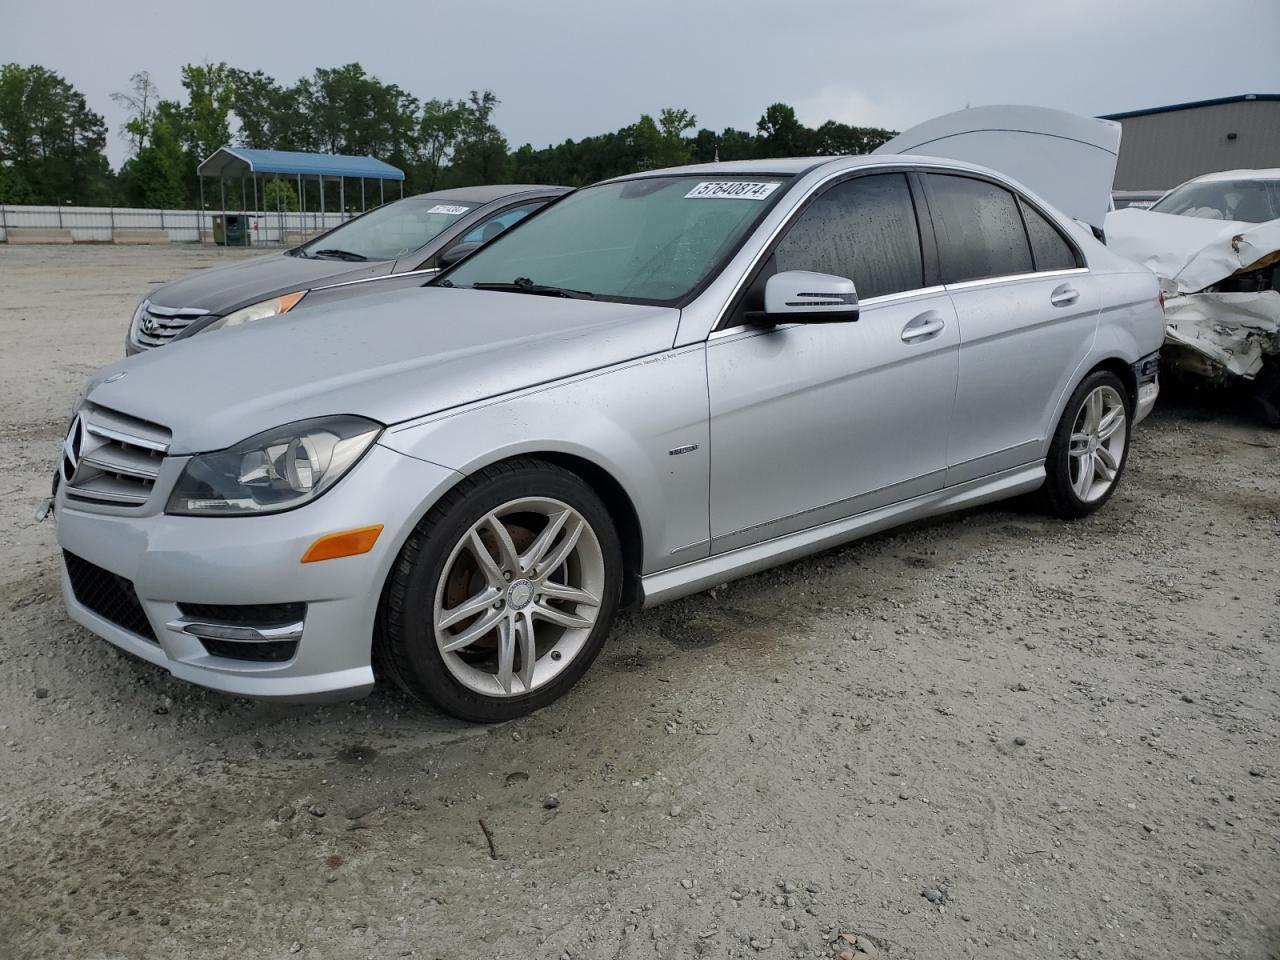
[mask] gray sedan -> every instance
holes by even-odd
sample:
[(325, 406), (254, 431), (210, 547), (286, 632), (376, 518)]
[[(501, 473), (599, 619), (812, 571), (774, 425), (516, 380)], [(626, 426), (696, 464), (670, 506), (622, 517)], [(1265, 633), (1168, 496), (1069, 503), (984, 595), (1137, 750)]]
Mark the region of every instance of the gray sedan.
[(1164, 323), (1155, 276), (1100, 245), (1089, 232), (1007, 177), (978, 166), (917, 155), (727, 163), (639, 174), (580, 189), (418, 289), (388, 291), (206, 336), (100, 370), (78, 403), (59, 464), (55, 501), (69, 615), (99, 635), (179, 677), (238, 695), (286, 698), (349, 696), (370, 690), (377, 670), (422, 701), (466, 719), (495, 722), (551, 703), (580, 678), (603, 646), (619, 609), (659, 603), (908, 521), (1026, 493), (1057, 517), (1079, 518), (1102, 507), (1121, 483), (1134, 426), (1152, 409)]
[(126, 337), (126, 354), (132, 354), (213, 329), (247, 323), (288, 312), (297, 306), (311, 289), (371, 278), (434, 272), (459, 260), (553, 199), (567, 193), (569, 188), (526, 185), (489, 185), (438, 191), (396, 201), (364, 214), (290, 250), (190, 274), (156, 288), (136, 309)]

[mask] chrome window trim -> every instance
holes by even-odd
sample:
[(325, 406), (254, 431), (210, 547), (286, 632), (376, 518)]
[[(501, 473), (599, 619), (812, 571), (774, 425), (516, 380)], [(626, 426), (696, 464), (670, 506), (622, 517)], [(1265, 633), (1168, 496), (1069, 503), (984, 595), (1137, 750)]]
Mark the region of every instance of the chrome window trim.
[[(949, 291), (966, 286), (1050, 276), (1089, 273), (1087, 258), (1056, 217), (1031, 200), (1014, 183), (993, 172), (980, 172), (951, 166), (939, 158), (914, 157), (909, 161), (896, 163), (890, 160), (872, 165), (852, 167), (838, 167), (816, 181), (795, 201), (791, 209), (758, 244), (756, 252), (734, 284), (727, 297), (717, 310), (707, 340), (715, 339), (717, 334), (741, 330), (743, 325), (727, 328), (721, 328), (731, 307), (776, 240), (794, 221), (796, 213), (808, 199), (833, 181), (867, 175), (897, 172), (966, 176), (989, 182), (1009, 191), (1017, 198), (1030, 205), (1066, 237), (1073, 250), (1087, 265), (1058, 271), (1034, 271), (1030, 273), (941, 285)], [(883, 299), (878, 297), (863, 301), (864, 306)], [(811, 170), (797, 176), (797, 180), (815, 171)]]
[(1085, 274), (1089, 272), (1089, 267), (1078, 267), (1049, 271), (1035, 271), (1010, 275), (997, 276), (957, 282), (943, 285), (948, 291), (953, 291), (1000, 284), (1018, 282), (1035, 279)]

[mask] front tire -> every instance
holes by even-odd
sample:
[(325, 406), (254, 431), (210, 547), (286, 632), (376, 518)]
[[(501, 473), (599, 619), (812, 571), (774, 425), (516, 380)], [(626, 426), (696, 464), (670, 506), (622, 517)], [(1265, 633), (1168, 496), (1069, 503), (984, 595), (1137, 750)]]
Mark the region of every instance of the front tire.
[(580, 678), (598, 654), (615, 618), (622, 585), (622, 554), (616, 531), (604, 503), (580, 477), (562, 468), (537, 460), (516, 460), (489, 467), (468, 478), (443, 497), (415, 528), (394, 565), (383, 598), (374, 656), (380, 668), (413, 697), (464, 720), (495, 723), (527, 714), (559, 698)]
[(1124, 383), (1111, 371), (1097, 370), (1087, 376), (1072, 394), (1055, 431), (1045, 463), (1046, 481), (1039, 494), (1040, 504), (1050, 512), (1066, 519), (1082, 518), (1094, 512), (1110, 499), (1118, 485), (1127, 461), (1132, 402)]

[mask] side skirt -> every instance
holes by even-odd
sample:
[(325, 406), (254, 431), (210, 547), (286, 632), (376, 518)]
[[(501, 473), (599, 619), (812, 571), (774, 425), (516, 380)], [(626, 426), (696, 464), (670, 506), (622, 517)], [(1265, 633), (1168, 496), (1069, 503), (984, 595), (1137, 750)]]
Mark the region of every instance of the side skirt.
[(645, 608), (704, 590), (730, 580), (742, 577), (909, 522), (1030, 492), (1040, 487), (1046, 479), (1043, 460), (949, 487), (918, 497), (730, 551), (642, 577), (640, 584)]

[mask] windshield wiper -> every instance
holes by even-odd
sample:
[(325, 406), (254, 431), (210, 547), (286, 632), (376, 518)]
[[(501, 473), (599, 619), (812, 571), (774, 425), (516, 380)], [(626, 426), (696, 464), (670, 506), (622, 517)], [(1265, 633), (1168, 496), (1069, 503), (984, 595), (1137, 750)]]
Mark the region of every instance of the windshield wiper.
[(320, 257), (326, 257), (344, 260), (355, 261), (367, 261), (368, 257), (358, 253), (335, 248), (318, 250), (314, 252), (313, 256)]
[(526, 277), (519, 277), (508, 283), (489, 283), (483, 282), (471, 284), (473, 289), (482, 290), (522, 293), (580, 299), (596, 299), (595, 295), (589, 292), (551, 285), (539, 284)]

